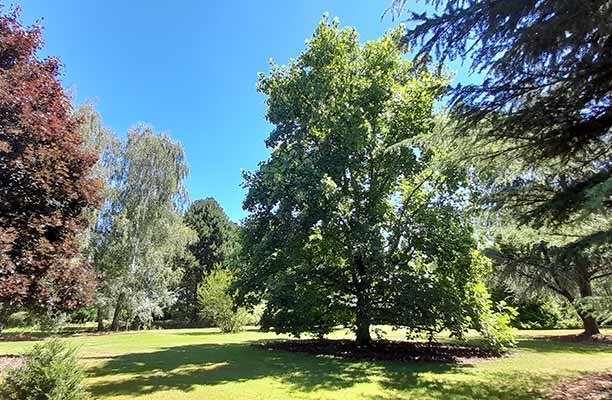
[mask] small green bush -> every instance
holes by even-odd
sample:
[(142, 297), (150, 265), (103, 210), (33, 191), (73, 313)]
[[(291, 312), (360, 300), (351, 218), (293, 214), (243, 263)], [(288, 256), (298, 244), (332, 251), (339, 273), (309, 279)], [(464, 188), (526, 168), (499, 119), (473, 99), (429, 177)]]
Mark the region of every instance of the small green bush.
[(53, 339), (44, 343), (35, 345), (32, 350), (24, 354), (25, 364), (19, 368), (9, 369), (3, 382), (0, 386), (0, 398), (7, 400), (82, 400), (91, 398), (85, 389), (83, 383), (85, 375), (83, 370), (78, 364), (76, 349), (57, 339)]
[(57, 333), (61, 331), (65, 326), (67, 321), (67, 316), (65, 313), (49, 312), (34, 314), (34, 319), (41, 331), (48, 333)]
[(563, 318), (558, 302), (551, 299), (541, 299), (537, 298), (529, 301), (524, 301), (517, 304), (518, 315), (513, 324), (516, 328), (523, 329), (554, 329)]
[(30, 314), (26, 311), (20, 311), (10, 314), (7, 318), (5, 324), (5, 328), (26, 327), (32, 325), (32, 318)]
[(248, 321), (249, 315), (247, 311), (243, 308), (236, 307), (234, 299), (230, 291), (233, 280), (233, 274), (227, 269), (216, 268), (207, 275), (198, 287), (198, 302), (201, 308), (200, 315), (203, 318), (211, 321), (225, 333), (239, 332)]
[(67, 315), (67, 322), (72, 323), (77, 323), (79, 324), (96, 321), (97, 313), (97, 309), (92, 306), (88, 307), (83, 307), (76, 310), (72, 312)]

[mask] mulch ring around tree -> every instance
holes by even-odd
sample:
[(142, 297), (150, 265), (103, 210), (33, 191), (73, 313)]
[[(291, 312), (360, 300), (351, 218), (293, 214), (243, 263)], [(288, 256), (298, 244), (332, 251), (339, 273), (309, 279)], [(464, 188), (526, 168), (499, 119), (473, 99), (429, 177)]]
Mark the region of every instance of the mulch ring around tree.
[(12, 334), (10, 335), (0, 335), (0, 342), (12, 342), (29, 341), (33, 341), (42, 340), (42, 338), (38, 336), (34, 336), (29, 334)]
[(612, 399), (612, 373), (598, 373), (586, 375), (578, 378), (567, 379), (562, 381), (553, 389), (548, 398), (551, 400), (607, 400)]
[(23, 363), (24, 361), (22, 357), (15, 355), (3, 355), (5, 356), (0, 356), (0, 373), (2, 373), (8, 368), (15, 368), (19, 367), (24, 364)]
[(592, 335), (576, 334), (578, 335), (549, 336), (542, 336), (541, 339), (553, 340), (557, 341), (574, 343), (595, 344), (612, 344), (612, 335), (606, 335), (602, 334)]
[(313, 340), (293, 340), (273, 341), (255, 344), (255, 346), (269, 350), (275, 350), (304, 353), (342, 358), (354, 360), (378, 360), (412, 362), (461, 363), (471, 363), (494, 357), (500, 357), (504, 353), (474, 346), (464, 346), (448, 344), (421, 342), (408, 342), (383, 340), (373, 341), (369, 347), (359, 347), (355, 341), (348, 340), (311, 339)]

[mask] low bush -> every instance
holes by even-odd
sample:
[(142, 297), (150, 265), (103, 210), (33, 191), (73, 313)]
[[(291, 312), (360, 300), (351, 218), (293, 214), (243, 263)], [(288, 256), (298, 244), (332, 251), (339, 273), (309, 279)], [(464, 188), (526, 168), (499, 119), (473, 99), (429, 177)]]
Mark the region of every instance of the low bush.
[(25, 327), (32, 325), (32, 318), (30, 314), (26, 311), (20, 311), (10, 314), (7, 318), (5, 325), (6, 328)]
[(36, 345), (28, 352), (24, 354), (24, 363), (21, 367), (8, 369), (4, 381), (0, 386), (0, 398), (7, 400), (82, 400), (91, 398), (85, 389), (83, 382), (85, 376), (84, 371), (78, 364), (76, 349), (57, 339), (49, 341)]
[(67, 322), (67, 314), (63, 313), (49, 312), (41, 313), (34, 315), (34, 319), (38, 326), (42, 332), (51, 333), (57, 333), (61, 331), (65, 326)]
[(244, 308), (236, 306), (233, 295), (230, 291), (233, 280), (233, 276), (232, 272), (226, 269), (216, 268), (208, 274), (198, 288), (198, 302), (201, 308), (200, 313), (202, 319), (209, 320), (216, 326), (220, 328), (224, 333), (228, 333), (240, 331), (245, 324), (249, 321), (249, 314)]
[(70, 323), (79, 323), (79, 324), (96, 321), (97, 311), (95, 307), (92, 306), (88, 307), (83, 307), (76, 310), (72, 312), (67, 315), (67, 322)]
[(524, 302), (517, 304), (518, 315), (513, 323), (516, 328), (523, 329), (554, 329), (563, 318), (559, 305), (554, 301), (550, 299), (532, 299), (534, 300)]

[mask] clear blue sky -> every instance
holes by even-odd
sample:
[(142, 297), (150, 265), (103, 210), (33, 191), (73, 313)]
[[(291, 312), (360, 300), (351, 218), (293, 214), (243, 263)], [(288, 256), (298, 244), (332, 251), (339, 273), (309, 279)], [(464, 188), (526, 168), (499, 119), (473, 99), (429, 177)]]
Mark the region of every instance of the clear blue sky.
[[(135, 0), (80, 1), (74, 0), (4, 0), (9, 4), (16, 2), (21, 5), (23, 21), (29, 25), (42, 18), (46, 44), (43, 54), (59, 56), (64, 65), (63, 85), (75, 93), (77, 104), (92, 99), (109, 128), (122, 135), (137, 122), (146, 122), (183, 143), (190, 169), (189, 188), (191, 200), (211, 196), (217, 199), (235, 222), (244, 217), (241, 169), (254, 170), (259, 162), (269, 155), (263, 143), (271, 129), (265, 120), (265, 98), (254, 90), (258, 72), (267, 72), (270, 57), (282, 64), (299, 55), (324, 12), (340, 18), (342, 25), (356, 27), (363, 40), (376, 39), (399, 22), (380, 16), (391, 0), (320, 0), (220, 1), (177, 0), (173, 1)], [(462, 71), (457, 79), (468, 79)]]

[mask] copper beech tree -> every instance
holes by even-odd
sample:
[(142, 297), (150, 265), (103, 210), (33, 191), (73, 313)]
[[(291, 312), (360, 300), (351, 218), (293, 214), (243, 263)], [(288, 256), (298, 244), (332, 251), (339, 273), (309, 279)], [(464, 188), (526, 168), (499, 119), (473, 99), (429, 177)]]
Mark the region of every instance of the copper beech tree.
[(95, 279), (87, 264), (78, 258), (80, 247), (79, 234), (88, 226), (85, 210), (98, 206), (100, 199), (99, 183), (91, 177), (91, 170), (96, 161), (96, 156), (86, 151), (83, 145), (83, 139), (78, 133), (70, 102), (59, 81), (60, 63), (56, 58), (39, 59), (36, 52), (44, 45), (39, 27), (25, 27), (18, 21), (18, 10), (0, 15), (0, 310), (4, 315), (17, 307), (40, 311), (70, 310), (80, 306), (92, 298)]

